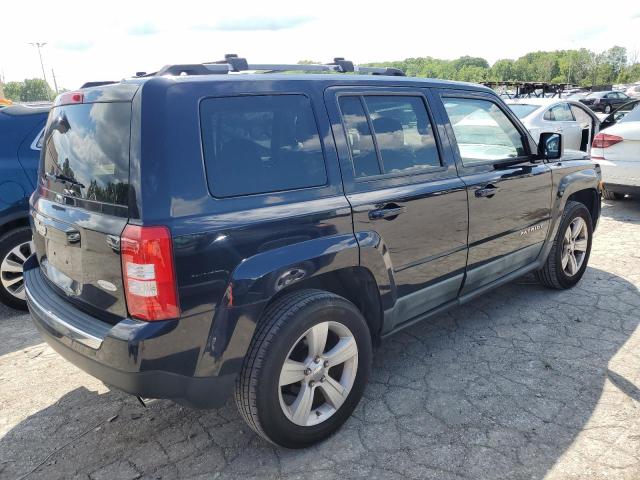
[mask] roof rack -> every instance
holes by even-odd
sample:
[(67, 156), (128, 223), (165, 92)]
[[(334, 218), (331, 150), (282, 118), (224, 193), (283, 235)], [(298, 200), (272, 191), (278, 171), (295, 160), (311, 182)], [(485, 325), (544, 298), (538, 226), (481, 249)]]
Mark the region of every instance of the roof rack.
[(166, 65), (156, 72), (148, 74), (141, 72), (137, 72), (136, 76), (191, 75), (199, 75), (222, 74), (246, 72), (261, 72), (268, 73), (293, 71), (310, 72), (353, 73), (394, 76), (405, 76), (400, 69), (385, 67), (368, 67), (355, 65), (351, 62), (341, 57), (335, 57), (332, 63), (322, 64), (249, 64), (246, 59), (234, 54), (226, 54), (224, 60), (212, 62), (206, 62), (199, 64), (184, 64)]

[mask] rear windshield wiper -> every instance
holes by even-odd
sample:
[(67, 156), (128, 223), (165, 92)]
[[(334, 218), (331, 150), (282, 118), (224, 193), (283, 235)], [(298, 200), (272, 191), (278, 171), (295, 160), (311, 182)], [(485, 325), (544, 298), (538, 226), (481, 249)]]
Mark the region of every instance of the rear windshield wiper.
[(70, 177), (63, 174), (56, 174), (48, 173), (46, 174), (47, 178), (52, 179), (55, 181), (62, 182), (64, 183), (73, 185), (78, 186), (81, 188), (85, 188), (85, 185)]

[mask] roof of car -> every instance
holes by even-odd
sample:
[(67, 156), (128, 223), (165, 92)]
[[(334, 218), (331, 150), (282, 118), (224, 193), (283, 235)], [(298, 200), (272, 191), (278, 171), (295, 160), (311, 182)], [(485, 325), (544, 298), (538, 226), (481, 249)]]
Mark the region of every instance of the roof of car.
[(14, 116), (20, 116), (40, 114), (44, 114), (48, 113), (51, 108), (51, 105), (41, 105), (33, 106), (25, 105), (19, 104), (21, 105), (13, 105), (2, 108), (0, 111), (3, 114)]

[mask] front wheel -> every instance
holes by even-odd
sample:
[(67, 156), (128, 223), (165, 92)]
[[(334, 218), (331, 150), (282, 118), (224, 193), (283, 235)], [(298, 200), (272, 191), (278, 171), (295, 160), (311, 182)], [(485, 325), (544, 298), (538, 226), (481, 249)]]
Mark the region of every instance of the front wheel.
[(562, 219), (552, 246), (544, 266), (535, 273), (541, 283), (549, 288), (564, 289), (573, 287), (581, 278), (586, 270), (591, 250), (593, 229), (591, 216), (589, 211), (584, 204), (570, 200), (565, 207)]
[(32, 233), (29, 227), (21, 227), (16, 229), (12, 230), (0, 237), (0, 301), (5, 304), (11, 307), (24, 310), (27, 309), (25, 289), (23, 279), (23, 266), (26, 260), (33, 251)]
[(371, 338), (365, 319), (353, 304), (340, 296), (319, 290), (302, 290), (284, 296), (269, 306), (257, 328), (236, 384), (236, 404), (241, 414), (252, 429), (268, 441), (289, 448), (302, 448), (322, 440), (337, 430), (348, 418), (361, 399), (368, 377), (372, 355)]

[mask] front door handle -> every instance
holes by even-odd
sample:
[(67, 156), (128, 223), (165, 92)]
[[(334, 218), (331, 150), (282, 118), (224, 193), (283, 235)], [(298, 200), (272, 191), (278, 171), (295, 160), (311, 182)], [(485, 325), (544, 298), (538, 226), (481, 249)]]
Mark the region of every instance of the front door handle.
[(406, 208), (402, 206), (392, 205), (388, 205), (382, 208), (369, 211), (368, 216), (370, 220), (386, 219), (391, 220), (393, 219), (405, 211)]
[(498, 188), (492, 185), (488, 185), (486, 186), (475, 190), (475, 196), (478, 198), (490, 198), (494, 196), (497, 192)]

